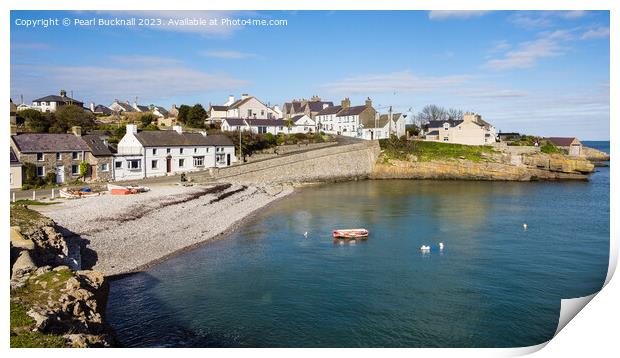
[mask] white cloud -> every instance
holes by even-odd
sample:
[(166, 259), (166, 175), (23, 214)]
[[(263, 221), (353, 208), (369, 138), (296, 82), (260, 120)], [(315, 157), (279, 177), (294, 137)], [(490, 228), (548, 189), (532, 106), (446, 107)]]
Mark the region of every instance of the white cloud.
[(253, 58), (258, 56), (252, 53), (246, 53), (237, 51), (223, 50), (215, 50), (211, 51), (204, 51), (199, 54), (208, 57), (228, 59), (236, 59)]
[(588, 11), (584, 10), (573, 10), (571, 11), (561, 11), (559, 12), (561, 17), (568, 19), (575, 19), (580, 18), (586, 15)]
[(415, 76), (411, 71), (404, 71), (382, 74), (372, 74), (348, 77), (338, 81), (322, 85), (321, 87), (330, 92), (340, 94), (366, 94), (404, 92), (422, 92), (431, 90), (444, 89), (461, 84), (471, 78), (471, 76), (465, 75), (455, 75), (428, 77)]
[(595, 29), (591, 29), (583, 33), (580, 37), (583, 40), (594, 39), (605, 38), (609, 37), (610, 33), (610, 31), (609, 27), (600, 27)]
[(182, 62), (177, 59), (155, 56), (128, 55), (123, 55), (121, 56), (110, 56), (110, 59), (122, 63), (129, 64), (152, 65), (164, 65), (177, 64)]
[(13, 65), (11, 70), (12, 84), (11, 92), (27, 94), (34, 97), (50, 93), (54, 93), (60, 88), (70, 89), (76, 92), (76, 98), (83, 98), (96, 99), (105, 103), (110, 103), (116, 98), (132, 98), (136, 96), (143, 98), (158, 98), (177, 97), (183, 95), (200, 94), (215, 90), (236, 89), (246, 86), (248, 81), (237, 79), (223, 73), (212, 73), (194, 69), (185, 66), (181, 63), (170, 61), (163, 61), (157, 62), (156, 58), (125, 58), (121, 56), (114, 59), (118, 62), (102, 66), (93, 65), (63, 66), (40, 64), (34, 64)]
[(428, 18), (432, 20), (457, 19), (465, 19), (482, 16), (491, 11), (487, 10), (433, 10), (429, 12)]
[(520, 43), (515, 49), (505, 52), (503, 57), (488, 60), (483, 67), (495, 70), (505, 70), (530, 68), (536, 65), (537, 61), (541, 59), (559, 56), (565, 53), (566, 48), (562, 42), (573, 38), (570, 30), (558, 30), (553, 32), (545, 33), (539, 35), (540, 37), (534, 40)]

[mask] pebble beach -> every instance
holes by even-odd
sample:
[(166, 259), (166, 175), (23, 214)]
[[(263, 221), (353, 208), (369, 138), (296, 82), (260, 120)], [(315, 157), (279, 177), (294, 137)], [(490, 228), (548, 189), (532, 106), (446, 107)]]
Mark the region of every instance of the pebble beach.
[(119, 196), (108, 194), (96, 197), (69, 200), (37, 209), (45, 215), (51, 218), (67, 233), (83, 240), (83, 252), (89, 250), (91, 258), (82, 260), (92, 269), (102, 271), (107, 277), (139, 271), (172, 255), (199, 245), (207, 241), (221, 236), (233, 230), (245, 219), (249, 218), (256, 211), (293, 192), (293, 188), (286, 186), (247, 186), (223, 183), (210, 185), (186, 187), (174, 185), (164, 185), (151, 187), (151, 191), (135, 195)]

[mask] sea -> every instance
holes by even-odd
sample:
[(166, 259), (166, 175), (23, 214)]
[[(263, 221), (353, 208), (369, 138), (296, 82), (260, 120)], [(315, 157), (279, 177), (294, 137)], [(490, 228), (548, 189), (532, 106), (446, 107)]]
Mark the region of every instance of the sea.
[[(599, 167), (588, 181), (532, 182), (496, 182), (412, 180), (372, 180), (327, 184), (305, 188), (263, 210), (229, 236), (171, 258), (145, 271), (112, 280), (106, 318), (115, 331), (120, 344), (127, 347), (520, 347), (538, 344), (551, 339), (556, 331), (562, 299), (586, 296), (601, 289), (608, 271), (610, 224), (609, 167)], [(368, 228), (370, 237), (365, 241), (334, 241), (331, 236), (333, 228)], [(609, 152), (609, 142), (583, 142), (587, 145)], [(208, 225), (209, 218), (196, 218), (196, 225)], [(421, 252), (421, 245), (431, 246), (430, 252)]]

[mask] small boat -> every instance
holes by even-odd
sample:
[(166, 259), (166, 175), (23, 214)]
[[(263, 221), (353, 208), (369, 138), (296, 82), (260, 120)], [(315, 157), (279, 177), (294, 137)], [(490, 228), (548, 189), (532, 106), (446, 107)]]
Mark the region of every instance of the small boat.
[(362, 229), (341, 229), (333, 230), (332, 234), (334, 239), (367, 239), (368, 237), (368, 232), (366, 229), (360, 228)]
[(99, 192), (85, 191), (84, 192), (84, 188), (78, 190), (74, 190), (63, 188), (59, 190), (59, 196), (63, 198), (73, 199), (78, 198), (91, 197), (95, 196), (99, 196), (100, 194)]
[(123, 186), (111, 184), (107, 184), (108, 189), (112, 195), (127, 195), (140, 193), (149, 191), (151, 189), (145, 186), (135, 186), (131, 185), (127, 186)]

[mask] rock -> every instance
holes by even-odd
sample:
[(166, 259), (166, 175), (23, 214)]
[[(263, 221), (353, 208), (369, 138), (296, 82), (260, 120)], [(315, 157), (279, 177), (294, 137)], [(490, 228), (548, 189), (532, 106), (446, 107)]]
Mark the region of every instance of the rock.
[(27, 313), (27, 315), (31, 317), (35, 322), (35, 328), (32, 330), (39, 331), (44, 330), (47, 326), (49, 321), (49, 317), (45, 314), (34, 309), (30, 309)]
[(19, 256), (15, 262), (12, 269), (12, 276), (21, 276), (26, 273), (29, 273), (37, 269), (37, 267), (31, 257), (30, 252), (25, 250), (20, 253)]
[(33, 277), (36, 277), (44, 274), (51, 271), (51, 266), (47, 265), (46, 266), (38, 267), (33, 273)]
[(65, 288), (65, 290), (70, 291), (75, 290), (80, 288), (80, 282), (76, 277), (72, 277), (66, 281)]
[(18, 226), (10, 227), (10, 242), (14, 247), (26, 250), (32, 250), (36, 247), (33, 241), (25, 238), (20, 231), (20, 229)]
[(70, 269), (69, 267), (65, 265), (60, 265), (62, 266), (58, 266), (54, 268), (53, 267), (53, 271), (57, 272), (65, 270), (69, 270)]

